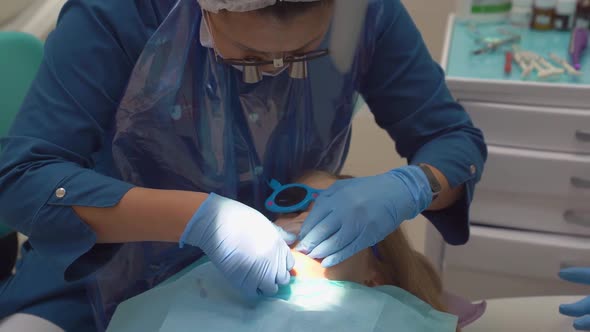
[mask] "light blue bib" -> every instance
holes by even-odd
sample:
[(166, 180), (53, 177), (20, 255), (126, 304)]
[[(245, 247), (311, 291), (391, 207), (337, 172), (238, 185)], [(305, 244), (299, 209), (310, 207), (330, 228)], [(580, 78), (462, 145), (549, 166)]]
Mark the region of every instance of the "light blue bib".
[(113, 332), (181, 332), (185, 331), (256, 332), (294, 331), (315, 332), (337, 331), (342, 332), (439, 331), (455, 332), (457, 324), (457, 317), (438, 311), (406, 291), (392, 286), (369, 288), (355, 283), (313, 279), (292, 278), (291, 285), (282, 288), (276, 297), (262, 300), (254, 304), (246, 302), (226, 281), (212, 263), (206, 262), (194, 268), (179, 278), (122, 303), (117, 310), (108, 331)]

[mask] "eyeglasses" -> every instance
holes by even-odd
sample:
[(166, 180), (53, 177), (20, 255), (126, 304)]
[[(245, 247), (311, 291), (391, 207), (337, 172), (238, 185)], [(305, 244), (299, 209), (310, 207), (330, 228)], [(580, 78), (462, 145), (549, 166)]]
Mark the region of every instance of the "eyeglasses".
[[(322, 49), (301, 54), (297, 54), (271, 60), (261, 60), (260, 58), (252, 57), (241, 59), (226, 59), (216, 53), (216, 62), (237, 67), (242, 67), (243, 71), (243, 82), (252, 84), (260, 82), (263, 76), (260, 67), (270, 65), (277, 69), (282, 69), (289, 65), (289, 77), (296, 79), (304, 79), (308, 77), (308, 62), (323, 57), (330, 55), (329, 49)], [(203, 11), (203, 16), (211, 37), (214, 38), (211, 28), (210, 19), (207, 11)]]
[(312, 51), (304, 54), (286, 56), (288, 57), (278, 58), (271, 60), (262, 60), (258, 58), (234, 59), (225, 59), (218, 55), (216, 57), (218, 62), (229, 65), (241, 67), (243, 68), (243, 81), (251, 84), (260, 82), (262, 79), (262, 72), (259, 67), (271, 65), (276, 69), (280, 69), (289, 66), (289, 77), (296, 79), (304, 79), (308, 77), (308, 62), (330, 55), (328, 49)]
[(274, 190), (267, 200), (265, 205), (268, 210), (274, 213), (286, 214), (305, 211), (314, 200), (318, 197), (322, 190), (315, 189), (303, 184), (294, 184), (284, 185), (273, 179), (270, 183), (270, 187)]

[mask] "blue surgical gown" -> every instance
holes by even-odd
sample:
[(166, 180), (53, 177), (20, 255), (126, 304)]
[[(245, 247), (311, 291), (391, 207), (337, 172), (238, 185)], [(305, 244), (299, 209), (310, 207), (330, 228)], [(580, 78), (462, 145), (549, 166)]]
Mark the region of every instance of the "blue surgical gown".
[[(115, 206), (133, 186), (117, 178), (112, 156), (112, 142), (108, 134), (113, 125), (115, 112), (122, 97), (133, 68), (146, 43), (172, 8), (174, 1), (69, 0), (62, 10), (57, 26), (46, 42), (44, 60), (8, 136), (1, 141), (0, 170), (0, 219), (28, 237), (15, 277), (0, 283), (0, 318), (19, 312), (33, 314), (47, 319), (69, 331), (94, 330), (93, 317), (85, 288), (87, 280), (114, 255), (118, 246), (96, 244), (96, 234), (73, 211), (72, 206), (109, 207)], [(476, 182), (480, 179), (487, 153), (482, 133), (473, 124), (465, 111), (452, 97), (445, 83), (444, 73), (430, 56), (419, 32), (399, 0), (384, 0), (384, 15), (379, 17), (377, 46), (367, 80), (361, 83), (360, 92), (368, 104), (379, 126), (386, 130), (396, 143), (397, 151), (412, 163), (425, 163), (435, 166), (445, 174), (452, 186), (466, 185), (466, 195), (449, 209), (424, 214), (436, 226), (448, 243), (456, 245), (465, 243), (469, 237), (468, 211)]]

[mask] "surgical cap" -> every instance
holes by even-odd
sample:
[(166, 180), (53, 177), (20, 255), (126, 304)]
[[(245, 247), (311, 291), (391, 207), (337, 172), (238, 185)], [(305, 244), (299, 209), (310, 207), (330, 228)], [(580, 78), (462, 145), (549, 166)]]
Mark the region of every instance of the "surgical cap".
[(202, 9), (211, 12), (216, 13), (222, 10), (226, 10), (232, 12), (243, 12), (252, 11), (267, 7), (275, 4), (278, 2), (316, 2), (322, 0), (197, 0)]

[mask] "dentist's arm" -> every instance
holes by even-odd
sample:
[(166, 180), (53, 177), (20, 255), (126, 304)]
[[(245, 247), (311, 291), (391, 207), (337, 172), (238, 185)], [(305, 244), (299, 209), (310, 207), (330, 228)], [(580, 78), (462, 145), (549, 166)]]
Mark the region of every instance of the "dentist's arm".
[[(321, 193), (303, 227), (300, 235), (302, 239), (297, 249), (314, 258), (322, 258), (325, 266), (335, 265), (359, 251), (375, 244), (397, 229), (404, 221), (413, 219), (419, 214), (426, 216), (439, 231), (448, 244), (457, 245), (466, 243), (469, 236), (469, 209), (475, 185), (480, 179), (487, 155), (487, 151), (482, 132), (474, 126), (467, 113), (449, 92), (442, 69), (431, 57), (426, 46), (408, 12), (399, 0), (383, 1), (382, 15), (378, 15), (377, 32), (373, 35), (376, 39), (370, 67), (360, 89), (378, 125), (387, 131), (395, 142), (398, 153), (411, 164), (379, 175), (338, 181), (329, 189)], [(415, 165), (428, 164), (443, 188), (437, 199), (433, 201), (429, 179), (421, 169)]]
[(96, 233), (98, 243), (121, 243), (146, 241), (167, 242), (179, 242), (181, 236), (191, 218), (207, 198), (208, 194), (195, 192), (156, 190), (135, 187), (128, 192), (116, 206), (108, 208), (87, 207), (75, 206), (74, 209), (81, 219), (89, 225)]
[[(136, 188), (129, 191), (116, 207), (108, 208), (94, 208), (74, 207), (81, 218), (93, 228), (99, 237), (100, 242), (158, 241), (179, 242), (181, 247), (189, 245), (201, 248), (235, 287), (239, 289), (249, 298), (254, 298), (260, 295), (273, 296), (278, 290), (278, 285), (285, 285), (290, 281), (289, 271), (293, 268), (294, 260), (286, 241), (289, 235), (274, 225), (261, 213), (239, 202), (213, 194), (208, 195), (200, 193), (154, 190)], [(292, 235), (291, 242), (295, 239)]]

